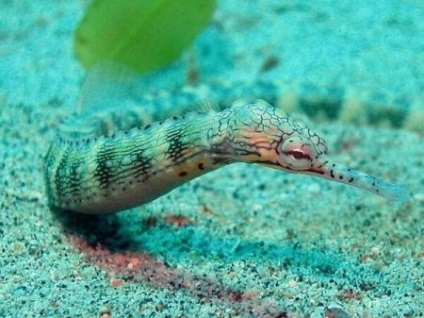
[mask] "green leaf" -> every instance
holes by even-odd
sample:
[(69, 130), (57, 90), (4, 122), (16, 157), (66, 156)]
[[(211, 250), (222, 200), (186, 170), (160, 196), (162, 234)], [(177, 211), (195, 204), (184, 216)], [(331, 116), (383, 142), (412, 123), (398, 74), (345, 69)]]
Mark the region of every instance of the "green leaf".
[(150, 71), (164, 66), (170, 63), (181, 55), (184, 49), (188, 47), (199, 33), (206, 27), (216, 6), (216, 0), (94, 0), (82, 20), (75, 33), (74, 42), (74, 49), (77, 57), (86, 69), (100, 62), (108, 61), (123, 64), (135, 71), (142, 72)]

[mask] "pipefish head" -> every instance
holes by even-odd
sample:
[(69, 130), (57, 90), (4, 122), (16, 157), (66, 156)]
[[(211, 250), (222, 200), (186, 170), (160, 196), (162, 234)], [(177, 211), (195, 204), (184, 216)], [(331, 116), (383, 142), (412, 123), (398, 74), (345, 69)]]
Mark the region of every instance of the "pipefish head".
[(391, 183), (334, 162), (327, 154), (327, 146), (325, 141), (317, 134), (311, 130), (302, 122), (288, 116), (282, 111), (273, 107), (263, 100), (256, 100), (252, 102), (237, 101), (234, 105), (236, 128), (233, 133), (232, 138), (233, 149), (240, 161), (259, 164), (293, 173), (298, 173), (310, 175), (354, 186), (372, 192), (389, 200), (396, 201), (404, 200), (409, 196), (406, 186)]

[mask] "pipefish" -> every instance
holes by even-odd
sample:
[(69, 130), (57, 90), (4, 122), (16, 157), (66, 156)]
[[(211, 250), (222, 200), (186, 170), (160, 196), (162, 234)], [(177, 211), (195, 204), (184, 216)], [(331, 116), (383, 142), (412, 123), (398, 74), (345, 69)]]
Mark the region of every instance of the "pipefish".
[(46, 156), (44, 166), (46, 187), (50, 206), (82, 213), (103, 214), (116, 212), (150, 202), (188, 181), (229, 164), (240, 162), (253, 163), (289, 172), (314, 176), (354, 186), (374, 193), (392, 201), (401, 201), (408, 197), (407, 188), (403, 185), (391, 183), (334, 162), (327, 154), (327, 146), (325, 141), (301, 121), (290, 117), (284, 112), (261, 99), (237, 99), (227, 108), (221, 111), (193, 112), (141, 126), (142, 107), (135, 112), (124, 108), (79, 115), (69, 119), (60, 125), (58, 135), (53, 141)]

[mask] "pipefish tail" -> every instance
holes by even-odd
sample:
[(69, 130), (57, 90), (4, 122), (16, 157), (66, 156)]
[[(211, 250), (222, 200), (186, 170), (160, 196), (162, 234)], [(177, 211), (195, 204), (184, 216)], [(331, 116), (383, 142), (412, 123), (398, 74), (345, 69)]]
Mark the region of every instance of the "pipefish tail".
[[(241, 162), (259, 164), (288, 172), (311, 175), (361, 188), (393, 201), (405, 200), (409, 195), (406, 186), (388, 182), (336, 163), (328, 156), (326, 142), (302, 122), (288, 116), (262, 99), (250, 100), (240, 99), (233, 102), (230, 107), (221, 111), (210, 110), (204, 113), (193, 112), (150, 124), (144, 127), (138, 126), (108, 134), (108, 131), (133, 126), (138, 123), (140, 114), (135, 114), (123, 124), (116, 115), (110, 116), (99, 113), (94, 116), (74, 118), (62, 125), (46, 156), (44, 168), (47, 192), (51, 206), (82, 213), (97, 214), (113, 213), (152, 201), (192, 179), (232, 163)], [(80, 130), (81, 121), (88, 128)], [(112, 130), (108, 125), (111, 121), (114, 126)]]

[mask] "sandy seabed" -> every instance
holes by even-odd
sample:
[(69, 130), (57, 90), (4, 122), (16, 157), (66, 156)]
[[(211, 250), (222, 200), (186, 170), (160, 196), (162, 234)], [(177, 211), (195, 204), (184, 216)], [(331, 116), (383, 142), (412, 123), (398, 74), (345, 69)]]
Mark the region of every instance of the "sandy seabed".
[[(0, 5), (0, 233), (0, 317), (98, 317), (109, 312), (116, 317), (424, 317), (424, 167), (424, 138), (419, 133), (402, 128), (359, 126), (338, 121), (320, 122), (310, 118), (310, 125), (327, 140), (331, 156), (337, 161), (385, 179), (408, 184), (412, 197), (403, 203), (392, 203), (364, 191), (325, 181), (245, 164), (232, 165), (194, 180), (150, 204), (109, 217), (89, 218), (49, 210), (42, 172), (43, 158), (53, 137), (58, 121), (73, 112), (84, 74), (72, 51), (72, 33), (84, 11), (85, 1), (48, 2), (2, 1)], [(335, 85), (378, 94), (395, 94), (412, 101), (422, 98), (424, 83), (424, 5), (419, 1), (356, 1), (318, 1), (308, 4), (304, 1), (234, 1), (220, 2), (212, 24), (195, 43), (200, 79), (251, 80), (256, 77), (310, 82), (321, 87)], [(174, 68), (185, 77), (186, 65), (182, 62)]]

